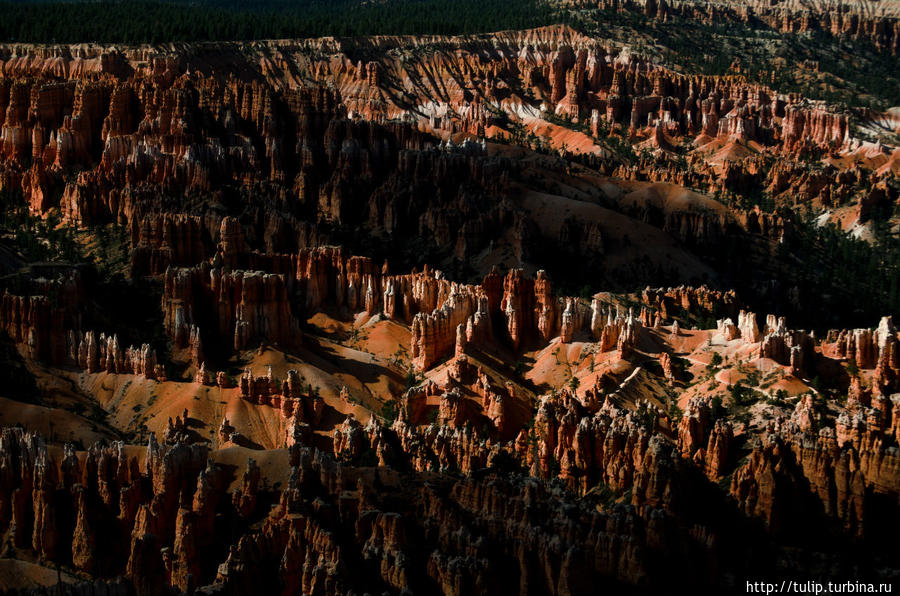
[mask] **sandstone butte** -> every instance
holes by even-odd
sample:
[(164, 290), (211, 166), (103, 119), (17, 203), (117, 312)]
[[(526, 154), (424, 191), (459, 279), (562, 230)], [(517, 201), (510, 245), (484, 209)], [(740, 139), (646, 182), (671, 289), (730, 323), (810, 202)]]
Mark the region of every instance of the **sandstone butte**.
[[(780, 313), (753, 312), (745, 295), (724, 287), (710, 256), (732, 242), (764, 268), (797, 227), (786, 215), (724, 204), (713, 196), (761, 187), (778, 202), (811, 206), (845, 229), (863, 229), (874, 208), (897, 203), (900, 149), (855, 138), (850, 115), (818, 102), (732, 77), (681, 74), (564, 26), (469, 37), (383, 37), (121, 47), (0, 45), (0, 191), (21, 193), (25, 213), (77, 232), (83, 249), (104, 258), (96, 230), (113, 230), (120, 239), (120, 277), (151, 298), (104, 313), (99, 264), (29, 263), (2, 254), (0, 326), (10, 342), (9, 371), (25, 371), (36, 383), (28, 399), (0, 393), (0, 588), (71, 594), (528, 594), (649, 593), (678, 581), (700, 593), (741, 588), (745, 579), (816, 573), (842, 579), (896, 574), (900, 487), (900, 335), (889, 314), (865, 328), (803, 331)], [(653, 1), (602, 3), (655, 17), (759, 18), (780, 32), (820, 31), (870, 40), (881, 52), (898, 53), (897, 14), (802, 9), (801, 3), (711, 4)], [(629, 264), (712, 282), (571, 295), (557, 291), (546, 257), (607, 264), (612, 279)], [(444, 261), (406, 268), (341, 245), (348, 231), (375, 239), (428, 238), (450, 254)], [(639, 150), (632, 162), (617, 159), (611, 137)], [(830, 167), (813, 171), (804, 161), (814, 157)]]

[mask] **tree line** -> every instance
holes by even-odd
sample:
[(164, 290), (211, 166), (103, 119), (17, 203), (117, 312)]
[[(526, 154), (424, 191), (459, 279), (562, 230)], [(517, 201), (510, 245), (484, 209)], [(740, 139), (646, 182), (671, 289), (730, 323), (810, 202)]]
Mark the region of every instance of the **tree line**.
[(229, 41), (330, 36), (454, 34), (471, 34), (511, 29), (522, 29), (552, 24), (556, 11), (543, 0), (392, 0), (388, 2), (360, 2), (356, 0), (265, 0), (254, 2), (231, 0), (209, 0), (192, 3), (154, 0), (93, 1), (53, 2), (0, 2), (0, 41), (38, 43), (151, 43), (201, 41)]

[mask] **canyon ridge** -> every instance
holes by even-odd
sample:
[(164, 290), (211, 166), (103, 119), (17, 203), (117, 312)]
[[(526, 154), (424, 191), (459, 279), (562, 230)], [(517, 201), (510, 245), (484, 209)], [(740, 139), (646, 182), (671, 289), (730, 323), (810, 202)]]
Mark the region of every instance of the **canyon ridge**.
[(220, 32), (239, 9), (228, 3), (199, 39), (125, 42), (83, 39), (73, 23), (55, 29), (53, 44), (26, 18), (0, 49), (0, 594), (143, 595), (167, 594), (646, 594), (676, 588), (702, 593), (745, 593), (748, 581), (897, 582), (900, 575), (900, 320), (900, 57), (900, 2), (699, 2), (692, 0), (567, 0), (541, 4), (535, 27), (439, 34), (400, 20), (419, 0), (394, 0), (399, 16), (378, 33), (246, 40)]

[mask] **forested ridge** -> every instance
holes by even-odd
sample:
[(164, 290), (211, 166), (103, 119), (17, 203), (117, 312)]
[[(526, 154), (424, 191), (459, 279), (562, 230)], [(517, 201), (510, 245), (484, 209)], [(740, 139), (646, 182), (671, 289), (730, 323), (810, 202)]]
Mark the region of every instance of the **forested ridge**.
[(0, 7), (4, 18), (0, 20), (0, 40), (39, 43), (150, 43), (192, 41), (212, 41), (390, 34), (467, 34), (512, 29), (528, 28), (550, 24), (557, 20), (556, 11), (542, 0), (452, 0), (392, 0), (388, 2), (361, 2), (353, 0), (315, 0), (243, 2), (224, 0), (196, 2), (124, 0), (120, 2), (1, 2)]

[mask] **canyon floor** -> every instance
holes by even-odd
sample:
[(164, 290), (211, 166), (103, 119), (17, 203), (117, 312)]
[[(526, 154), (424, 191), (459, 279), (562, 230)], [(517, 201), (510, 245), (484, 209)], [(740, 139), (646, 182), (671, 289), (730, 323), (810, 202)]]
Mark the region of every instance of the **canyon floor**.
[(748, 581), (846, 581), (890, 585), (900, 580), (900, 333), (892, 318), (900, 312), (900, 10), (897, 2), (572, 2), (548, 4), (557, 25), (465, 35), (385, 35), (219, 42), (0, 44), (0, 594), (648, 594), (675, 587), (697, 593), (744, 593)]

